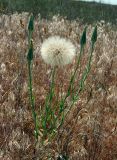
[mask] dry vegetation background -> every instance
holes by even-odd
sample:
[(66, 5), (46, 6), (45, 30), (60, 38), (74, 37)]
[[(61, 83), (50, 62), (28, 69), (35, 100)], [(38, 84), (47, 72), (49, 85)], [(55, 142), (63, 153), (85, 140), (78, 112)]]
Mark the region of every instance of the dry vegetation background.
[[(71, 160), (117, 160), (117, 32), (109, 23), (105, 24), (102, 20), (98, 25), (98, 38), (93, 56), (91, 71), (86, 82), (86, 87), (79, 100), (68, 115), (62, 127), (58, 131), (57, 136), (53, 139), (51, 143), (45, 142), (44, 146), (37, 145), (35, 153), (34, 152), (34, 141), (33, 132), (34, 126), (33, 124), (31, 110), (28, 97), (28, 83), (27, 61), (26, 57), (28, 45), (27, 26), (29, 17), (29, 13), (15, 14), (11, 15), (1, 15), (0, 18), (0, 147), (0, 160), (31, 160), (35, 159), (42, 160), (55, 160), (58, 154), (67, 154)], [(48, 86), (50, 83), (50, 66), (47, 66), (40, 57), (40, 47), (44, 39), (52, 35), (58, 35), (69, 38), (74, 43), (77, 48), (77, 55), (79, 52), (79, 43), (81, 34), (85, 26), (78, 20), (69, 21), (59, 16), (54, 16), (51, 20), (41, 19), (39, 15), (35, 20), (35, 31), (33, 35), (34, 46), (33, 77), (34, 94), (35, 96), (37, 113), (39, 114), (41, 108), (43, 108), (45, 97), (48, 90)], [(65, 93), (69, 82), (70, 74), (74, 67), (75, 59), (74, 62), (66, 67), (57, 69), (56, 90), (57, 96), (60, 96)], [(89, 48), (91, 33), (94, 25), (88, 25), (87, 40), (87, 44), (85, 49), (85, 53), (83, 57), (76, 82), (80, 79), (82, 70), (85, 66), (87, 59)], [(69, 98), (67, 103), (71, 103)]]

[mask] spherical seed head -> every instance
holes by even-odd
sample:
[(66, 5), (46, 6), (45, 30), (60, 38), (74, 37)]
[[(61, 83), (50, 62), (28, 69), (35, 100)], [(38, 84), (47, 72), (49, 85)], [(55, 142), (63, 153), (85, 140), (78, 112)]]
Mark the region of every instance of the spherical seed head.
[(52, 66), (61, 66), (71, 63), (74, 57), (76, 52), (76, 48), (75, 47), (70, 40), (68, 40), (64, 38), (62, 38), (58, 36), (52, 36), (54, 37), (50, 37), (43, 42), (41, 49), (41, 55), (43, 59), (46, 63), (51, 65)]

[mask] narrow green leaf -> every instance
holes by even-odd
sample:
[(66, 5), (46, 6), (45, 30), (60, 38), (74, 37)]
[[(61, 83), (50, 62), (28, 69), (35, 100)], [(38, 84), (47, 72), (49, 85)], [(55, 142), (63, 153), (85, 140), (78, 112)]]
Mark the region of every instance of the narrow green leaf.
[(60, 103), (59, 113), (61, 113), (63, 111), (64, 107), (64, 101), (63, 99)]

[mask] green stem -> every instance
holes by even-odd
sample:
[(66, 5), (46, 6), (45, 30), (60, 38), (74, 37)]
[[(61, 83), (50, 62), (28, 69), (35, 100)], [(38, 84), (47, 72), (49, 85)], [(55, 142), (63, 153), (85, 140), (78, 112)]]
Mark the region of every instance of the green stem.
[(35, 132), (35, 137), (37, 141), (38, 139), (38, 131), (37, 122), (37, 118), (36, 114), (35, 109), (34, 99), (32, 89), (32, 75), (31, 68), (32, 64), (31, 61), (28, 61), (28, 65), (29, 79), (29, 94), (31, 107), (32, 111), (32, 114), (34, 122)]
[(49, 105), (51, 106), (53, 95), (54, 97), (54, 86), (55, 72), (56, 68), (54, 67), (52, 71), (52, 77), (50, 89), (49, 96)]
[(54, 95), (54, 87), (55, 73), (56, 68), (54, 67), (51, 73), (52, 75), (51, 74), (52, 78), (50, 86), (50, 89), (48, 94), (46, 98), (45, 107), (45, 116), (43, 122), (44, 120), (43, 124), (44, 124), (43, 128), (44, 126), (44, 132), (46, 136), (47, 132), (46, 126), (48, 121), (49, 121), (51, 125), (51, 121), (53, 116), (52, 104), (52, 100)]
[(76, 73), (78, 69), (81, 59), (82, 54), (84, 47), (85, 46), (81, 46), (80, 52), (77, 62), (76, 67), (75, 67), (73, 75), (71, 76), (70, 83), (68, 88), (67, 93), (64, 99), (61, 100), (60, 105), (60, 113), (65, 109), (63, 108), (66, 100), (68, 98), (70, 94), (70, 92), (73, 87), (74, 82)]
[(94, 49), (94, 45), (92, 42), (91, 46), (90, 55), (89, 56), (89, 60), (85, 70), (82, 76), (82, 78), (80, 82), (80, 88), (76, 94), (72, 102), (71, 106), (70, 106), (68, 111), (65, 116), (66, 117), (68, 113), (69, 112), (76, 101), (77, 100), (79, 99), (79, 93), (83, 91), (84, 87), (84, 83), (87, 78), (88, 75), (90, 71), (91, 66), (92, 56)]
[(91, 46), (90, 55), (89, 56), (89, 60), (84, 72), (82, 76), (82, 78), (80, 82), (80, 87), (79, 92), (81, 90), (82, 91), (84, 87), (84, 83), (87, 78), (88, 74), (90, 71), (91, 66), (92, 56), (94, 49), (94, 45), (92, 42)]
[(60, 107), (58, 116), (56, 118), (56, 122), (58, 118), (61, 114), (63, 111), (62, 117), (59, 128), (63, 123), (65, 118), (64, 111), (65, 108), (64, 107), (66, 99), (68, 98), (73, 87), (74, 82), (77, 70), (78, 70), (79, 65), (81, 61), (82, 53), (83, 53), (84, 45), (82, 45), (80, 51), (79, 57), (78, 58), (77, 63), (72, 76), (71, 77), (69, 85), (66, 96), (65, 95), (64, 100), (63, 98), (60, 102)]

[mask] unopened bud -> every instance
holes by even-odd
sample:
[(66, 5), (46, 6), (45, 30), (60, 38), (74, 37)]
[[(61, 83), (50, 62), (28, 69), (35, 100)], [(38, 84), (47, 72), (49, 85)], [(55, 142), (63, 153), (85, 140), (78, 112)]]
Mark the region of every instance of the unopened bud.
[(86, 44), (86, 33), (87, 27), (85, 27), (80, 40), (80, 45), (83, 46)]
[(31, 31), (33, 31), (34, 27), (34, 18), (33, 14), (31, 14), (28, 26), (28, 30)]
[(30, 49), (29, 47), (29, 49), (27, 57), (28, 61), (31, 61), (33, 58), (33, 43), (31, 39)]
[(91, 41), (93, 44), (97, 41), (97, 27), (96, 25), (92, 34)]

